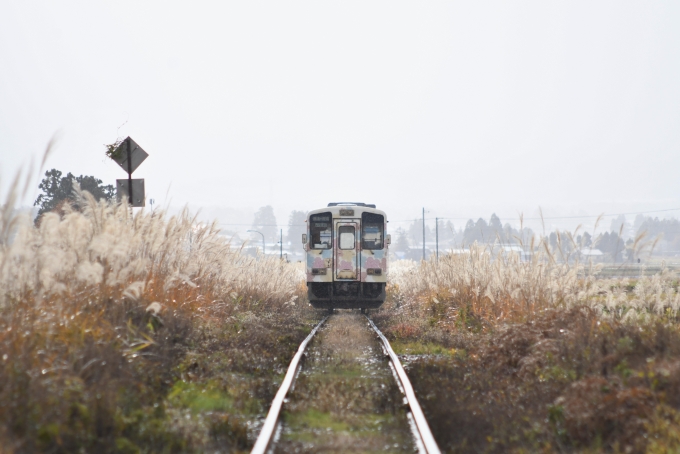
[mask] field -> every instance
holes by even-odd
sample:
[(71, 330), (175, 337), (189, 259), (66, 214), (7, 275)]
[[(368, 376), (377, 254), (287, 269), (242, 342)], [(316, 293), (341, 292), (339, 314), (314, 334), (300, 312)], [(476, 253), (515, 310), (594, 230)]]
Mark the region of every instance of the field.
[[(79, 212), (65, 207), (64, 214), (47, 213), (37, 228), (30, 220), (13, 214), (10, 196), (0, 215), (0, 453), (64, 452), (248, 452), (294, 350), (320, 316), (306, 303), (304, 275), (299, 267), (272, 259), (246, 257), (224, 240), (213, 225), (200, 225), (186, 212), (172, 218), (159, 211), (131, 214), (128, 207), (96, 202), (86, 193), (80, 193)], [(608, 279), (598, 267), (556, 263), (549, 250), (524, 263), (512, 255), (493, 258), (482, 248), (473, 247), (470, 255), (441, 257), (440, 261), (392, 263), (387, 303), (371, 315), (401, 355), (438, 442), (445, 452), (667, 452), (680, 449), (680, 346), (678, 281), (675, 272), (661, 265), (655, 275)], [(298, 411), (310, 413), (309, 402), (302, 399)], [(318, 402), (329, 409), (333, 402)]]

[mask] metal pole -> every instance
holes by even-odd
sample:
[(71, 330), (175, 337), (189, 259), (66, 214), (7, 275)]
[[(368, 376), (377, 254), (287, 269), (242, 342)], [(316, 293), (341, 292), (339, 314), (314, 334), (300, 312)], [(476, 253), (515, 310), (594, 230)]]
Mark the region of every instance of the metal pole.
[(282, 259), (282, 229), (280, 229), (280, 259)]
[(131, 142), (128, 137), (127, 142), (127, 153), (128, 175), (128, 183), (129, 199), (129, 203), (132, 208), (133, 205), (133, 197), (132, 180), (131, 176), (132, 174), (131, 151)]
[(423, 244), (422, 249), (423, 259), (421, 260), (425, 261), (426, 260), (425, 249), (425, 216), (424, 218), (425, 213), (424, 206), (422, 209), (422, 220), (423, 240)]
[(435, 218), (436, 222), (436, 256), (437, 262), (439, 258), (438, 247), (438, 218)]

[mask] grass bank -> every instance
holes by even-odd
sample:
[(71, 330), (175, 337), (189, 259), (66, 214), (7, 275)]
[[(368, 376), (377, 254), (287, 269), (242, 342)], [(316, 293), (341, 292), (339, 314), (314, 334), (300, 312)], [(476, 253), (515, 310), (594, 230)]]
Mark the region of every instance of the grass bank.
[(133, 216), (125, 205), (98, 203), (88, 193), (80, 193), (79, 212), (65, 207), (64, 214), (47, 213), (37, 228), (29, 219), (14, 216), (10, 196), (0, 212), (0, 444), (4, 452), (209, 452), (248, 450), (257, 426), (299, 341), (305, 336), (316, 315), (305, 308), (303, 277), (295, 266), (271, 259), (245, 257), (222, 238), (214, 225), (200, 225), (186, 212), (170, 218), (161, 212), (139, 212)]
[(441, 449), (450, 452), (665, 452), (680, 449), (680, 383), (677, 379), (680, 365), (677, 276), (665, 269), (653, 276), (633, 280), (599, 278), (596, 272), (584, 273), (582, 267), (551, 262), (549, 256), (537, 257), (531, 262), (522, 262), (512, 256), (491, 260), (484, 250), (472, 248), (470, 256), (447, 256), (438, 262), (398, 263), (393, 266), (387, 302), (374, 318), (407, 363), (407, 370)]

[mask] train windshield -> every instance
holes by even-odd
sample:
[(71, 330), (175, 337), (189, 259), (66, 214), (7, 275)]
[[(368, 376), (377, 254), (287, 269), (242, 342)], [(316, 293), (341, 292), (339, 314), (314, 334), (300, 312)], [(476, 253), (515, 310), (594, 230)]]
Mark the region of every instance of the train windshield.
[(310, 217), (310, 226), (311, 248), (314, 249), (330, 249), (332, 244), (332, 215), (329, 211), (328, 213), (323, 213), (312, 215)]
[(376, 250), (383, 249), (384, 225), (384, 216), (382, 215), (370, 213), (362, 213), (362, 229), (361, 233), (362, 249), (367, 250)]

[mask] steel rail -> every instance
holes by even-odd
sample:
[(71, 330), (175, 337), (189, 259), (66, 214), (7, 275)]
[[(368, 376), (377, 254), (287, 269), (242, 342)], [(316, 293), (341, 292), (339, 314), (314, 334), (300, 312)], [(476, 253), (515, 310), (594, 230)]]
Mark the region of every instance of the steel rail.
[(307, 337), (300, 345), (288, 368), (287, 372), (281, 385), (273, 401), (262, 428), (253, 448), (250, 454), (265, 454), (270, 446), (274, 437), (276, 431), (279, 415), (285, 398), (296, 377), (300, 361), (307, 345), (319, 329), (329, 317), (327, 315), (311, 332)]
[(415, 395), (413, 388), (400, 362), (398, 357), (392, 349), (387, 339), (376, 326), (370, 318), (366, 316), (369, 323), (378, 335), (382, 342), (385, 350), (389, 356), (391, 361), (397, 378), (406, 397), (420, 440), (424, 449), (427, 454), (438, 454), (441, 452), (433, 436), (420, 406)]

